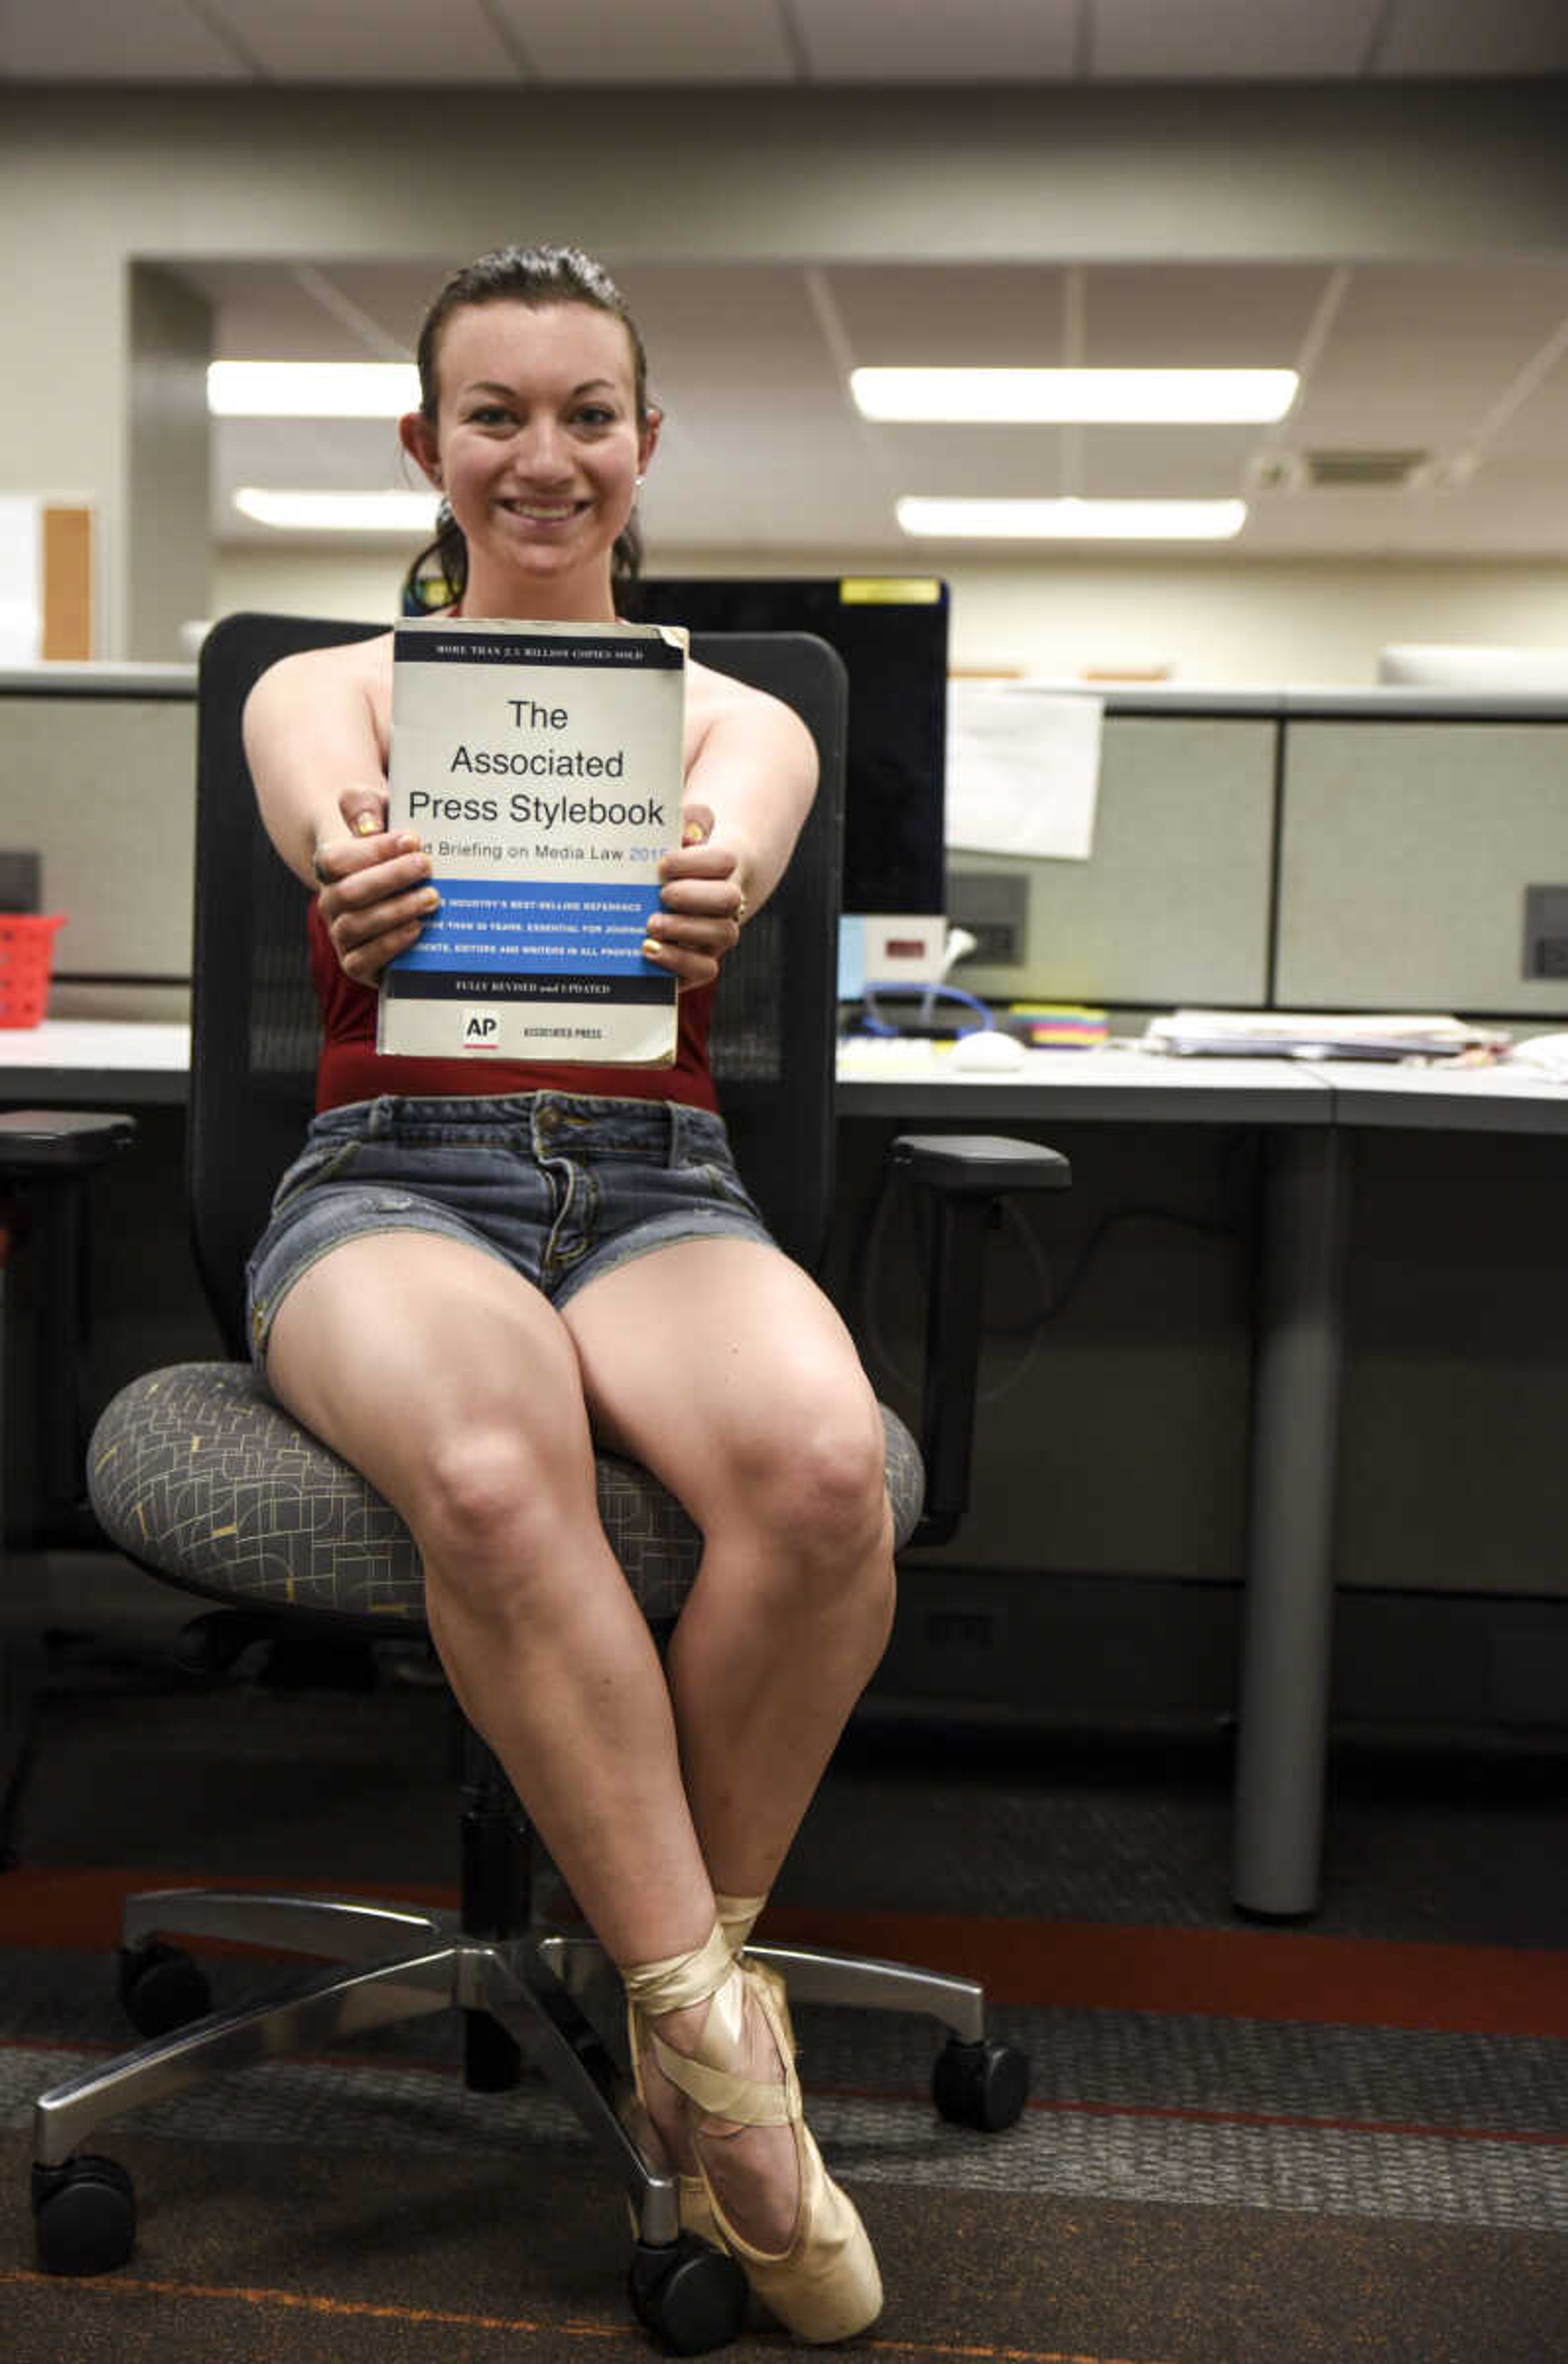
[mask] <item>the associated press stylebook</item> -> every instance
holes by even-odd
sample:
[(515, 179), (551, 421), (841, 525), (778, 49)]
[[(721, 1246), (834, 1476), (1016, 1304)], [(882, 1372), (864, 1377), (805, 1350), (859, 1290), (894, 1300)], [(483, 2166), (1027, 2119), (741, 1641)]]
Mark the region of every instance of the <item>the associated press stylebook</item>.
[(415, 944), (383, 972), (377, 1049), (395, 1054), (659, 1065), (674, 1060), (677, 983), (641, 955), (647, 920), (659, 909), (658, 861), (681, 835), (686, 634), (678, 627), (427, 619), (400, 621), (395, 630), (388, 828), (419, 832), (441, 901)]

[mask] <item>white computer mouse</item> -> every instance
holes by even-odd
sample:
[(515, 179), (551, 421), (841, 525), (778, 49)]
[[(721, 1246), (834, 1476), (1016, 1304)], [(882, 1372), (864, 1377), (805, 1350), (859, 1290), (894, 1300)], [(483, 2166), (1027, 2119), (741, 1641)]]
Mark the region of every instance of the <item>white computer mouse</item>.
[(958, 1038), (951, 1055), (951, 1067), (966, 1072), (996, 1073), (1016, 1071), (1023, 1066), (1028, 1056), (1026, 1045), (1015, 1036), (997, 1030), (974, 1030)]

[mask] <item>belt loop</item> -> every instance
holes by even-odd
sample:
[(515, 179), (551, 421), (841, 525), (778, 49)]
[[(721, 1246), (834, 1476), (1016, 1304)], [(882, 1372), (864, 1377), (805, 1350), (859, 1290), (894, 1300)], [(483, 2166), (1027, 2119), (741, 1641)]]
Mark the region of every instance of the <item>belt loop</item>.
[(681, 1103), (672, 1098), (663, 1102), (667, 1114), (667, 1166), (672, 1169), (678, 1168), (684, 1162), (686, 1145), (684, 1138), (684, 1111)]
[(395, 1097), (384, 1095), (376, 1098), (371, 1106), (364, 1136), (369, 1140), (382, 1139), (392, 1130), (397, 1104)]

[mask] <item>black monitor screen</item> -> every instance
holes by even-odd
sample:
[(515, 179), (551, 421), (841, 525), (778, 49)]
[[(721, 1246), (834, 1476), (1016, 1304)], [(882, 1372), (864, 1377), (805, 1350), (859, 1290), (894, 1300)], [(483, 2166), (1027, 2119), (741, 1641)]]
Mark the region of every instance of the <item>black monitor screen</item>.
[(927, 578), (881, 578), (861, 581), (835, 578), (703, 579), (646, 578), (622, 594), (623, 613), (643, 621), (684, 624), (696, 632), (803, 631), (817, 634), (839, 652), (850, 677), (842, 908), (849, 913), (940, 914), (945, 910), (943, 831), (949, 608), (947, 585)]

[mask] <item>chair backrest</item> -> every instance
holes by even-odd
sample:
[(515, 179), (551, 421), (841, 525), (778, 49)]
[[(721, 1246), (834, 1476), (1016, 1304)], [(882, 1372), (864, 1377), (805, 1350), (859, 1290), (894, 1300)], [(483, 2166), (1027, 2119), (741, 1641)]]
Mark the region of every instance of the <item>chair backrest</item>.
[[(369, 638), (388, 626), (244, 613), (217, 623), (203, 644), (199, 673), (193, 1039), (188, 1173), (193, 1244), (204, 1285), (229, 1351), (243, 1356), (243, 1261), (263, 1226), (273, 1185), (294, 1154), (312, 1109), (320, 1024), (307, 960), (306, 891), (278, 857), (261, 826), (241, 740), (242, 706), (258, 676), (285, 653)], [(811, 1269), (820, 1261), (832, 1207), (838, 916), (848, 683), (838, 652), (812, 635), (693, 635), (696, 660), (782, 698), (802, 716), (817, 744), (822, 783), (785, 878), (726, 960), (711, 1035), (712, 1065), (739, 1162), (781, 1245)]]

